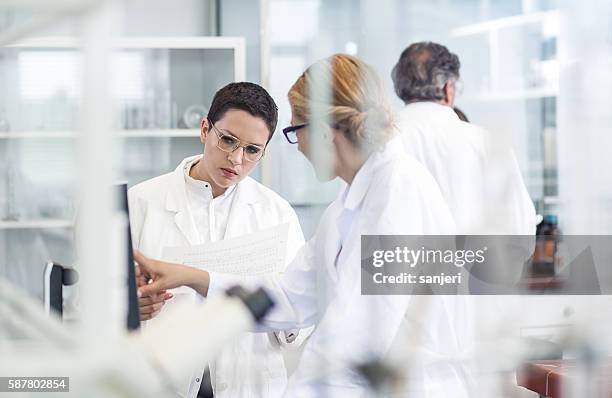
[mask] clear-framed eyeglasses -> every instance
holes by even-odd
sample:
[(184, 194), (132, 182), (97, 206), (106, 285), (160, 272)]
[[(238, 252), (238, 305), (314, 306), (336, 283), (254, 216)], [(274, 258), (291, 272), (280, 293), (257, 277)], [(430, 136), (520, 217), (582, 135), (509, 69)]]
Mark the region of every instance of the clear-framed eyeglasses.
[(250, 162), (258, 162), (263, 156), (265, 152), (265, 147), (249, 143), (243, 145), (240, 140), (232, 135), (221, 131), (209, 120), (209, 122), (215, 132), (218, 139), (217, 144), (217, 148), (230, 154), (240, 147), (243, 148), (243, 155), (245, 159)]

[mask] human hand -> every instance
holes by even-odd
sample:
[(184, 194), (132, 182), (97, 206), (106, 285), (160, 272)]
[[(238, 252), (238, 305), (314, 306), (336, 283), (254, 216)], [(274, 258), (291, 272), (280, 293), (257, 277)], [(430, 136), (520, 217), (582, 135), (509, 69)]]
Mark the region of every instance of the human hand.
[(138, 293), (139, 297), (150, 296), (156, 294), (161, 294), (167, 290), (185, 285), (188, 278), (186, 276), (189, 272), (190, 267), (186, 267), (182, 265), (152, 259), (145, 256), (136, 249), (134, 252), (134, 258), (138, 265), (141, 273), (148, 282), (138, 288)]
[(161, 311), (166, 301), (173, 297), (172, 293), (167, 292), (162, 294), (154, 294), (149, 296), (139, 297), (139, 301), (140, 321), (146, 321), (152, 319), (158, 315)]
[[(142, 321), (147, 321), (157, 316), (161, 311), (166, 301), (175, 296), (171, 293), (164, 290), (158, 293), (138, 298), (140, 319)], [(148, 284), (151, 279), (141, 271), (140, 266), (136, 266), (135, 271), (137, 287), (139, 288)]]
[(149, 296), (153, 294), (158, 294), (172, 288), (183, 286), (187, 286), (195, 290), (202, 295), (206, 296), (208, 290), (209, 280), (209, 275), (207, 271), (202, 270), (179, 264), (170, 263), (152, 259), (142, 255), (138, 250), (134, 250), (134, 259), (138, 263), (140, 270), (149, 283), (138, 288), (138, 293), (139, 297)]

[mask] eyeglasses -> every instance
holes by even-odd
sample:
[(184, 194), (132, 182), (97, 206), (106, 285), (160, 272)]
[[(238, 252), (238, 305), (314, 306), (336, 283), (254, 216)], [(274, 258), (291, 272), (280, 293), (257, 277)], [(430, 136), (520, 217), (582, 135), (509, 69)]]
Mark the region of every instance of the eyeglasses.
[(308, 126), (308, 123), (302, 123), (304, 124), (300, 124), (286, 127), (282, 131), (285, 136), (287, 140), (290, 144), (295, 144), (298, 142), (297, 137), (297, 131), (303, 128)]
[(246, 160), (250, 162), (256, 162), (260, 160), (264, 154), (266, 148), (252, 144), (241, 144), (241, 141), (237, 138), (229, 134), (221, 132), (209, 119), (209, 121), (218, 139), (217, 148), (225, 152), (230, 153), (234, 152), (239, 147), (243, 148), (243, 155)]

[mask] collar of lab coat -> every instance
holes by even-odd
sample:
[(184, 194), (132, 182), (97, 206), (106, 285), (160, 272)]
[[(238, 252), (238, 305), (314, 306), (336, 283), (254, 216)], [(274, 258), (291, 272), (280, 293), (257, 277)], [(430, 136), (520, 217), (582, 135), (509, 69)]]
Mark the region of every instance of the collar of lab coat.
[(367, 192), (374, 174), (377, 169), (389, 161), (395, 156), (402, 153), (401, 147), (402, 143), (400, 138), (397, 134), (388, 142), (382, 150), (373, 152), (358, 171), (350, 185), (347, 185), (341, 197), (344, 208), (348, 210), (355, 210), (362, 202)]
[(421, 101), (419, 102), (415, 102), (405, 105), (404, 109), (409, 111), (420, 112), (435, 112), (446, 115), (458, 120), (459, 118), (451, 107), (434, 102), (428, 101)]
[[(227, 188), (223, 194), (216, 198), (212, 198), (212, 188), (209, 182), (207, 182), (195, 179), (189, 175), (190, 170), (196, 162), (203, 157), (199, 155), (198, 156), (192, 157), (190, 161), (182, 162), (183, 166), (183, 176), (185, 180), (185, 186), (189, 197), (189, 191), (197, 192), (198, 197), (204, 200), (215, 200), (213, 199), (222, 200), (231, 195), (236, 188), (236, 184), (233, 185)], [(210, 196), (206, 195), (206, 196), (201, 192), (204, 188), (201, 185), (205, 185), (210, 193)]]
[[(186, 185), (184, 175), (184, 170), (185, 164), (203, 156), (204, 155), (196, 155), (183, 160), (174, 171), (172, 175), (170, 186), (167, 192), (165, 206), (168, 211), (175, 212), (175, 223), (191, 244), (195, 244), (197, 239), (198, 234), (192, 219), (187, 203)], [(247, 215), (251, 213), (246, 209), (259, 202), (259, 196), (256, 190), (256, 182), (247, 176), (237, 184), (227, 225), (225, 237), (232, 236), (236, 225), (240, 224), (237, 214)]]
[[(170, 211), (178, 212), (186, 208), (187, 204), (186, 190), (184, 176), (184, 168), (187, 163), (203, 157), (201, 154), (186, 158), (181, 162), (173, 172), (172, 181), (172, 187), (168, 191), (166, 199), (166, 209)], [(236, 185), (236, 194), (241, 194), (240, 199), (242, 203), (255, 204), (258, 200), (257, 195), (253, 195), (254, 183), (250, 177), (246, 177)]]

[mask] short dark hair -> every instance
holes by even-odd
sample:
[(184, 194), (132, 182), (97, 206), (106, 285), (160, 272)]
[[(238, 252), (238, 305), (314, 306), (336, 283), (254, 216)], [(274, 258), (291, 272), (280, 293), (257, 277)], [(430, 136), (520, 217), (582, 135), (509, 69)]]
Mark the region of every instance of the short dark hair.
[(278, 120), (278, 108), (275, 102), (268, 92), (262, 87), (254, 83), (246, 82), (237, 82), (228, 84), (216, 92), (209, 110), (208, 117), (211, 123), (215, 123), (222, 118), (229, 109), (236, 109), (245, 111), (254, 116), (263, 119), (270, 131), (269, 142), (276, 128)]
[(456, 81), (459, 77), (460, 62), (457, 56), (449, 51), (445, 46), (431, 42), (419, 42), (411, 45), (403, 51), (391, 74), (396, 94), (405, 102), (440, 100), (444, 98), (444, 85), (449, 81)]

